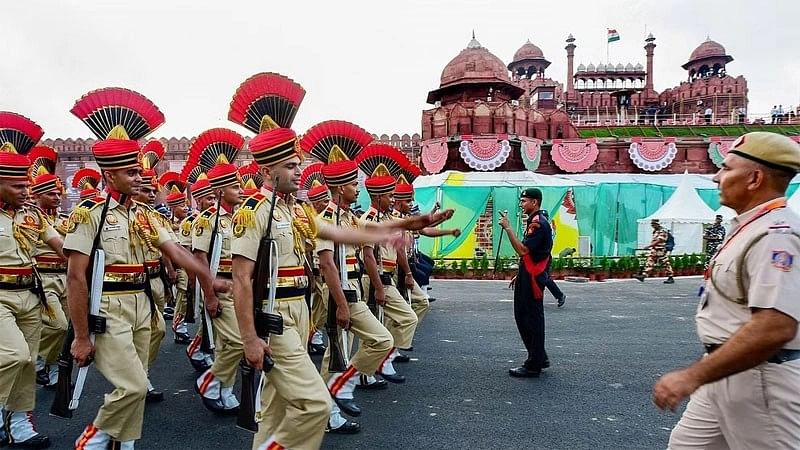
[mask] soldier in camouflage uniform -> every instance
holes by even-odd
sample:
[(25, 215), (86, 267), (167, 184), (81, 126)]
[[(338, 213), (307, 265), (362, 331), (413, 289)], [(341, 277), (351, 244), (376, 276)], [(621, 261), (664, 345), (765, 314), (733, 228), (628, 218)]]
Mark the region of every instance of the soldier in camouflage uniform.
[(716, 253), (718, 248), (725, 238), (726, 234), (726, 230), (722, 224), (722, 215), (717, 215), (713, 224), (705, 230), (703, 238), (706, 242), (706, 258), (704, 267), (708, 269), (709, 262), (714, 256)]
[(657, 264), (664, 267), (667, 273), (668, 278), (663, 283), (670, 284), (674, 283), (673, 275), (673, 271), (669, 257), (669, 253), (666, 248), (668, 234), (667, 230), (662, 227), (657, 219), (653, 219), (650, 224), (653, 228), (653, 236), (651, 242), (648, 246), (649, 251), (644, 270), (633, 277), (643, 282), (646, 277), (648, 277)]

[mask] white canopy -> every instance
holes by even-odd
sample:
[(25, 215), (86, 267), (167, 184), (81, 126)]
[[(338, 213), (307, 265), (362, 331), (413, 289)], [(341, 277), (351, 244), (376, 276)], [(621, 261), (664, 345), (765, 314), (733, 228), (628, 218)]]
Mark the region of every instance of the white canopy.
[(650, 221), (657, 218), (662, 226), (671, 231), (675, 240), (674, 254), (693, 253), (700, 253), (703, 248), (703, 225), (713, 223), (717, 213), (705, 204), (692, 185), (692, 179), (687, 173), (683, 178), (674, 192), (663, 206), (650, 216), (638, 221), (638, 239), (640, 248), (649, 244), (652, 234), (650, 226)]

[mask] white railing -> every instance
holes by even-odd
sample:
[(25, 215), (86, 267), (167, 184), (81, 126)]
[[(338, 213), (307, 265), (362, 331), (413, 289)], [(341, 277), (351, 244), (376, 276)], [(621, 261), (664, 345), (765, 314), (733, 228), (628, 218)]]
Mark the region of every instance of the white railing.
[(724, 117), (714, 114), (707, 118), (703, 113), (681, 114), (655, 114), (642, 114), (638, 111), (632, 109), (627, 111), (618, 112), (601, 107), (598, 112), (592, 108), (587, 109), (581, 108), (580, 112), (573, 112), (570, 116), (574, 126), (649, 126), (653, 125), (662, 126), (693, 126), (716, 125), (747, 124), (763, 124), (800, 125), (800, 115), (794, 114), (786, 114), (782, 117), (772, 117), (770, 113), (749, 113), (743, 116), (736, 115)]

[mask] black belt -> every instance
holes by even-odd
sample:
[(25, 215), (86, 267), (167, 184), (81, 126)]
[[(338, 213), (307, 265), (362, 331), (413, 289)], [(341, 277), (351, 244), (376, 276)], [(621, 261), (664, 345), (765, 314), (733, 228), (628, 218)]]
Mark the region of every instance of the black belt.
[(0, 290), (31, 290), (35, 287), (35, 283), (21, 284), (3, 282), (0, 282)]
[[(781, 349), (767, 360), (768, 363), (780, 364), (791, 361), (795, 360), (800, 359), (800, 350), (785, 349)], [(722, 344), (704, 344), (705, 349), (708, 354), (712, 353), (722, 346)]]
[(66, 269), (64, 268), (60, 269), (52, 268), (42, 268), (40, 267), (36, 270), (40, 273), (53, 274), (66, 274)]
[(143, 291), (145, 287), (144, 283), (120, 282), (109, 282), (107, 281), (103, 283), (103, 294), (118, 292), (133, 291)]
[(381, 281), (384, 286), (392, 286), (393, 284), (393, 273), (391, 272), (383, 272), (380, 276)]
[(316, 276), (320, 276), (320, 273), (319, 268), (313, 268), (312, 271), (313, 275)]
[(277, 287), (276, 290), (276, 299), (281, 299), (292, 298), (296, 297), (305, 296), (306, 290), (308, 288), (290, 287)]
[(216, 276), (220, 278), (228, 279), (232, 279), (232, 272), (217, 272)]

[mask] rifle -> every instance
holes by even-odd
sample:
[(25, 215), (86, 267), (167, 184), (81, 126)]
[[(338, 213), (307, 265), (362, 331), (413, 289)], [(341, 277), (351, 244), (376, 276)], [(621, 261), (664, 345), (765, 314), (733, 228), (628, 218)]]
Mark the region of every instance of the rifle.
[(195, 305), (194, 290), (189, 287), (188, 282), (189, 277), (187, 272), (187, 288), (185, 292), (186, 300), (186, 311), (184, 319), (184, 322), (192, 324), (196, 323), (196, 316)]
[[(218, 237), (220, 210), (221, 204), (216, 209), (215, 221), (207, 254), (207, 259), (209, 263), (209, 270), (213, 277), (216, 277), (220, 262), (222, 241)], [(211, 316), (207, 310), (201, 312), (201, 318), (203, 329), (203, 334), (201, 344), (202, 351), (212, 353), (215, 348), (214, 334)], [(195, 277), (195, 299), (204, 299), (200, 284), (200, 280)], [(196, 308), (201, 304), (205, 306), (205, 300), (196, 302)]]
[[(272, 236), (272, 225), (277, 197), (277, 189), (273, 189), (272, 199), (267, 224), (267, 233), (260, 239), (252, 281), (254, 324), (258, 336), (269, 344), (271, 334), (283, 335), (283, 323), (282, 316), (274, 312), (279, 264), (278, 257), (277, 243)], [(264, 354), (261, 373), (256, 378), (256, 371), (243, 357), (240, 363), (242, 378), (241, 400), (237, 422), (237, 426), (248, 431), (257, 433), (261, 401), (260, 397), (261, 391), (260, 387), (264, 377), (274, 366), (274, 361), (270, 355)], [(265, 309), (264, 304), (265, 297), (268, 303)], [(277, 177), (275, 182), (277, 186)]]
[[(378, 305), (375, 296), (375, 286), (370, 279), (370, 286), (368, 292), (368, 296), (367, 305), (378, 320), (383, 324), (384, 320), (384, 312), (383, 305)], [(380, 245), (376, 242), (372, 247), (374, 256), (378, 269), (379, 277), (383, 286), (388, 285), (384, 281), (384, 276), (382, 254)], [(380, 223), (380, 212), (376, 209), (376, 221)], [(387, 280), (389, 285), (391, 281)]]
[[(71, 346), (75, 336), (73, 325), (71, 321), (57, 361), (59, 373), (54, 400), (50, 410), (51, 415), (63, 418), (71, 418), (73, 410), (77, 409), (88, 370), (88, 365), (79, 369), (74, 391), (71, 384), (74, 362), (71, 352)], [(90, 286), (90, 298), (88, 326), (90, 333), (90, 340), (94, 344), (96, 334), (101, 334), (105, 332), (106, 324), (105, 318), (99, 316), (100, 302), (102, 294), (105, 265), (105, 251), (99, 247), (101, 232), (109, 207), (110, 196), (106, 198), (89, 257), (89, 261), (86, 271), (86, 279)]]
[[(337, 306), (332, 292), (329, 292), (328, 305), (328, 314), (326, 324), (326, 331), (328, 335), (330, 352), (329, 367), (329, 372), (345, 372), (349, 363), (349, 350), (348, 352), (349, 338), (346, 330), (342, 330), (340, 335), (336, 318)], [(348, 281), (344, 247), (340, 244), (335, 244), (334, 249), (334, 260), (339, 272), (341, 289), (348, 303), (357, 301), (357, 295), (355, 290), (345, 288), (345, 285)], [(336, 222), (337, 228), (340, 224), (340, 214), (341, 208), (337, 203)], [(341, 203), (341, 197), (339, 203)]]

